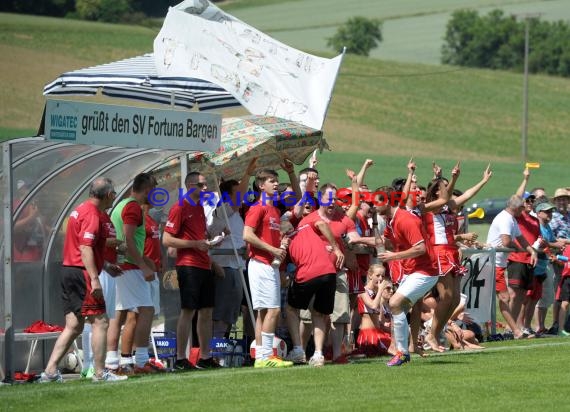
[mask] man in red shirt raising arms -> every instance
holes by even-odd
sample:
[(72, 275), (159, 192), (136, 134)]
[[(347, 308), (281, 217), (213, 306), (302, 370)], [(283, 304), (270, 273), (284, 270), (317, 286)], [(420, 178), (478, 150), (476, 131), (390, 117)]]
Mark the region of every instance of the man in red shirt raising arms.
[(393, 198), (391, 189), (386, 189), (386, 204), (377, 207), (378, 213), (386, 216), (388, 221), (385, 233), (387, 246), (396, 251), (387, 251), (377, 256), (383, 263), (395, 260), (401, 260), (404, 276), (397, 290), (391, 298), (389, 304), (393, 321), (393, 339), (396, 343), (397, 353), (387, 364), (387, 366), (399, 366), (410, 361), (408, 341), (409, 331), (406, 315), (412, 306), (438, 283), (438, 271), (431, 254), (430, 245), (426, 241), (427, 237), (421, 221), (418, 217), (404, 209), (400, 208), (398, 202)]

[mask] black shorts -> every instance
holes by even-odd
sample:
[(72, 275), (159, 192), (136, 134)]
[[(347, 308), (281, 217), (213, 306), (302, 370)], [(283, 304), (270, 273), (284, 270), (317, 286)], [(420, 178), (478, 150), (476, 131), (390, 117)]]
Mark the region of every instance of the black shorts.
[(182, 309), (192, 309), (213, 308), (215, 301), (215, 277), (211, 270), (188, 266), (176, 266)]
[(512, 288), (517, 288), (527, 290), (531, 290), (533, 285), (533, 267), (529, 264), (519, 262), (509, 261), (507, 266), (508, 278), (508, 286)]
[(98, 316), (106, 313), (106, 307), (104, 297), (94, 298), (91, 293), (91, 284), (89, 280), (89, 276), (86, 271), (82, 268), (77, 267), (63, 266), (61, 281), (63, 309), (66, 316), (69, 313), (74, 313), (78, 319), (87, 316)]
[(336, 285), (336, 274), (333, 273), (317, 277), (307, 282), (301, 283), (293, 281), (288, 291), (287, 301), (290, 306), (297, 309), (307, 309), (311, 300), (314, 295), (313, 309), (322, 314), (328, 315), (332, 313), (334, 308), (334, 301)]
[(556, 296), (556, 300), (559, 302), (570, 301), (570, 277), (563, 277), (558, 286)]

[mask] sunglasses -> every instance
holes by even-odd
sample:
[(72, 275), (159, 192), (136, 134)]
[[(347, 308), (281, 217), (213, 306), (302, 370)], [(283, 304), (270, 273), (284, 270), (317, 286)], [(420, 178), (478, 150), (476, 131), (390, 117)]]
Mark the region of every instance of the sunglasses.
[(203, 182), (197, 182), (199, 183), (194, 183), (190, 185), (194, 185), (200, 188), (202, 188), (207, 187), (207, 183)]

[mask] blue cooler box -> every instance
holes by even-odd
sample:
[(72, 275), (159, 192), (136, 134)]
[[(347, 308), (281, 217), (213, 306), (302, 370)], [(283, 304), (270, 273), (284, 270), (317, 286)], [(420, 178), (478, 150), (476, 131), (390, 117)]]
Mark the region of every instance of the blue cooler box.
[[(168, 362), (170, 367), (173, 367), (176, 360), (177, 351), (176, 348), (176, 336), (175, 332), (169, 331), (163, 332), (153, 332), (152, 334), (156, 347), (157, 355), (159, 359), (164, 359)], [(154, 353), (151, 354), (154, 356)]]
[(210, 353), (218, 362), (222, 367), (240, 367), (243, 365), (246, 353), (247, 347), (244, 339), (236, 339), (212, 338), (210, 342)]

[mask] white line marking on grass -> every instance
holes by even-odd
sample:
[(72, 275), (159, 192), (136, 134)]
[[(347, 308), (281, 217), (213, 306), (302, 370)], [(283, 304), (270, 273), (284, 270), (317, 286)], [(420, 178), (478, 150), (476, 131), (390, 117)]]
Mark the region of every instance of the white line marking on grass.
[(516, 350), (523, 350), (535, 348), (545, 347), (566, 346), (570, 346), (570, 340), (560, 342), (549, 342), (532, 344), (520, 345), (515, 345), (492, 347), (486, 347), (485, 349), (465, 350), (452, 350), (441, 353), (433, 352), (428, 352), (428, 357), (444, 356), (455, 355), (464, 355), (481, 353), (490, 352), (496, 352)]

